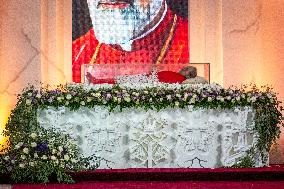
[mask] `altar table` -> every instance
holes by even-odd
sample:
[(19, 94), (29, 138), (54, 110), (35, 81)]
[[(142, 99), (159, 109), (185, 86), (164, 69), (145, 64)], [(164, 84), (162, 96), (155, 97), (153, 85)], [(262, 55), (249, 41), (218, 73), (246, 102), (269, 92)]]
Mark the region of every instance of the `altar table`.
[[(227, 166), (231, 166), (245, 156), (247, 151), (253, 147), (257, 142), (258, 135), (254, 129), (254, 110), (249, 107), (238, 107), (232, 110), (220, 109), (196, 109), (189, 105), (186, 109), (172, 108), (165, 109), (158, 111), (133, 108), (118, 110), (110, 112), (105, 106), (97, 106), (91, 109), (83, 107), (76, 111), (72, 111), (65, 107), (38, 110), (38, 120), (41, 126), (47, 129), (52, 128), (62, 133), (68, 134), (76, 140), (81, 152), (86, 157), (93, 156), (98, 158), (92, 162), (94, 164), (99, 162), (99, 169), (147, 168), (215, 168)], [(256, 166), (263, 166), (265, 165), (259, 156), (255, 156)]]

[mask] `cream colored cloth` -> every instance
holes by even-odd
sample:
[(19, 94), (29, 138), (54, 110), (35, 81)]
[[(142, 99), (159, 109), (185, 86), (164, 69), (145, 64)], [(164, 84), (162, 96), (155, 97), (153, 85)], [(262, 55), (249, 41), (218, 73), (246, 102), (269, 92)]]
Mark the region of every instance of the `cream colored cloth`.
[(181, 83), (183, 84), (207, 84), (208, 82), (205, 78), (197, 76), (198, 77), (192, 78), (186, 79), (186, 80)]

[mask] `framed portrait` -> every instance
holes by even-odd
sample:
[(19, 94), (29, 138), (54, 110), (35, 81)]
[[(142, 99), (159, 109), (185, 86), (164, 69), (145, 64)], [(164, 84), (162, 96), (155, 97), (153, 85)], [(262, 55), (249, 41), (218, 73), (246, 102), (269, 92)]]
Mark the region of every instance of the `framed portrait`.
[(81, 68), (83, 64), (124, 64), (188, 64), (190, 59), (189, 49), (188, 12), (188, 1), (180, 0), (81, 0), (72, 0), (72, 40), (72, 76), (74, 82), (81, 82), (81, 76), (82, 72)]

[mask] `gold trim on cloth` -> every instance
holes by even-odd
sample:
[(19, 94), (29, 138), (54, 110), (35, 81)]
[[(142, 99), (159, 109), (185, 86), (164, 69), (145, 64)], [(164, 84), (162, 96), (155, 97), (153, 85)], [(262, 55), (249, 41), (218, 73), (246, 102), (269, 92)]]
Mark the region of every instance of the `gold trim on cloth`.
[(100, 49), (102, 45), (102, 43), (99, 43), (98, 46), (97, 46), (95, 51), (89, 64), (94, 65), (92, 64), (96, 63), (97, 57), (99, 53)]
[(172, 40), (176, 26), (177, 20), (177, 14), (176, 16), (175, 14), (174, 19), (172, 26), (170, 30), (170, 32), (163, 46), (157, 59), (155, 64), (160, 64), (163, 60), (165, 56), (166, 52), (167, 51), (171, 41), (172, 41)]

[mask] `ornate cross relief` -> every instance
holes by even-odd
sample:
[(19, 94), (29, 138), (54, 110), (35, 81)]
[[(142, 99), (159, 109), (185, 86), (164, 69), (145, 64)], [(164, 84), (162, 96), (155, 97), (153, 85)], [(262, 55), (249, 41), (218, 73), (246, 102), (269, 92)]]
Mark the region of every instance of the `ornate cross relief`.
[(163, 167), (169, 164), (170, 154), (170, 146), (167, 146), (167, 143), (169, 136), (166, 131), (167, 125), (168, 125), (167, 120), (165, 120), (156, 114), (158, 113), (154, 111), (147, 111), (143, 119), (131, 126), (129, 131), (130, 143), (129, 149), (130, 155), (130, 162), (134, 162), (132, 163), (137, 166), (134, 167), (145, 167), (149, 168), (158, 167)]

